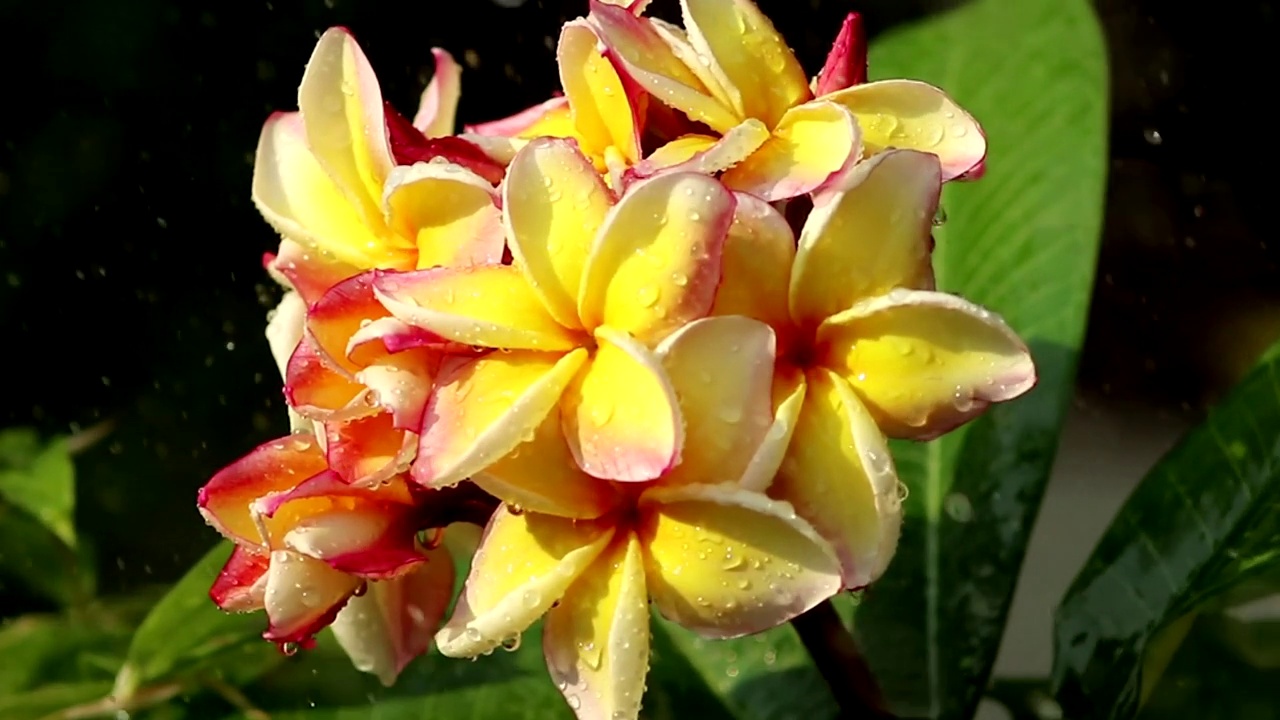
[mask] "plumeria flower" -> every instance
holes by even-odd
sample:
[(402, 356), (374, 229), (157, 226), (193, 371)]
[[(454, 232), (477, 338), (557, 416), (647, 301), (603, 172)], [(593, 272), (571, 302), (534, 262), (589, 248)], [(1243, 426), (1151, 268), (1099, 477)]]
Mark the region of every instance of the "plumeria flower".
[(416, 539), (423, 520), (421, 490), (415, 490), (401, 475), (373, 489), (349, 485), (329, 469), (315, 437), (302, 433), (266, 443), (215, 475), (200, 491), (198, 508), (211, 525), (237, 546), (211, 589), (211, 597), (221, 609), (240, 612), (265, 609), (269, 623), (265, 638), (288, 648), (307, 643), (321, 629), (333, 623), (336, 635), (359, 669), (377, 673), (388, 685), (409, 660), (425, 651), (451, 599), (454, 575), (452, 560), (443, 548), (426, 548)]
[[(985, 154), (985, 141), (975, 121), (940, 90), (918, 81), (892, 80), (855, 85), (816, 97), (800, 64), (769, 21), (750, 0), (681, 0), (684, 29), (656, 19), (642, 18), (616, 6), (593, 2), (589, 18), (622, 76), (638, 84), (656, 100), (686, 114), (711, 132), (691, 133), (659, 149), (635, 170), (641, 176), (671, 166), (714, 172), (724, 170), (723, 183), (771, 201), (813, 192), (836, 179), (861, 157), (870, 156), (891, 147), (925, 150), (940, 155), (945, 179), (957, 177), (977, 166)], [(840, 86), (829, 72), (827, 86)]]
[(549, 672), (581, 720), (630, 720), (638, 717), (649, 660), (649, 602), (668, 618), (708, 638), (729, 638), (762, 631), (788, 621), (841, 589), (839, 563), (829, 546), (789, 505), (741, 487), (773, 476), (787, 443), (785, 428), (775, 428), (770, 396), (775, 342), (769, 326), (741, 316), (696, 320), (662, 341), (655, 352), (678, 397), (691, 433), (683, 462), (648, 484), (615, 484), (590, 476), (577, 468), (555, 416), (548, 417), (518, 450), (476, 476), (476, 482), (508, 503), (490, 519), (453, 615), (435, 639), (443, 655), (474, 657), (518, 636), (544, 615), (543, 646)]
[(863, 587), (882, 572), (896, 545), (901, 516), (896, 477), (884, 436), (922, 440), (933, 438), (977, 416), (991, 403), (1012, 400), (1031, 389), (1037, 377), (1026, 346), (998, 316), (957, 296), (934, 291), (931, 228), (943, 177), (937, 155), (909, 150), (891, 150), (861, 163), (815, 206), (805, 222), (797, 246), (787, 221), (766, 202), (740, 195), (735, 220), (725, 247), (723, 278), (713, 315), (746, 315), (771, 324), (778, 336), (777, 398), (780, 422), (794, 422), (793, 436), (777, 479), (767, 488), (770, 496), (788, 501), (834, 544), (844, 567), (847, 587)]
[(406, 273), (382, 273), (373, 284), (376, 294), (393, 317), (450, 341), (499, 351), (444, 363), (426, 412), (413, 477), (423, 484), (439, 487), (454, 484), (511, 452), (551, 414), (563, 419), (563, 431), (579, 468), (596, 477), (625, 482), (653, 480), (679, 462), (685, 428), (675, 398), (651, 349), (665, 336), (710, 310), (720, 276), (720, 251), (733, 214), (734, 198), (718, 182), (704, 175), (672, 172), (634, 185), (617, 202), (592, 165), (569, 140), (545, 138), (531, 142), (513, 159), (504, 182), (503, 213), (514, 264), (432, 269)]

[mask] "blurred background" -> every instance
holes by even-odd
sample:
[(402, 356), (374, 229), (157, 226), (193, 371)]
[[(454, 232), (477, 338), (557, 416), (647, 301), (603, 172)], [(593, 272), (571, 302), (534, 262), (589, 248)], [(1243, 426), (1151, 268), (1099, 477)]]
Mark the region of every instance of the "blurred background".
[[(24, 426), (96, 441), (78, 457), (77, 525), (93, 546), (104, 593), (176, 578), (217, 539), (195, 513), (195, 490), (222, 466), (287, 428), (279, 383), (261, 331), (281, 292), (261, 269), (261, 258), (278, 240), (249, 203), (251, 163), (262, 122), (272, 110), (293, 110), (302, 69), (320, 32), (336, 24), (352, 29), (380, 77), (385, 98), (410, 115), (431, 72), (429, 48), (443, 46), (464, 64), (461, 122), (490, 120), (542, 100), (557, 86), (553, 51), (560, 24), (586, 10), (581, 0), (490, 0), (447, 4), (296, 0), (209, 3), (154, 0), (5, 2), (0, 5), (7, 98), (0, 126), (0, 324), (7, 379), (0, 427)], [(1097, 8), (1110, 44), (1112, 86), (1111, 162), (1106, 225), (1078, 393), (996, 672), (1007, 675), (1045, 674), (1049, 666), (1049, 613), (1125, 494), (1154, 461), (1280, 334), (1280, 242), (1274, 242), (1273, 172), (1280, 150), (1256, 100), (1273, 61), (1276, 15), (1272, 2), (1223, 2), (1211, 12), (1194, 12), (1156, 0), (1099, 0)], [(758, 0), (809, 69), (818, 69), (845, 12), (861, 10), (871, 35), (944, 6), (936, 0)], [(47, 602), (13, 585), (0, 585), (0, 617), (43, 608)], [(653, 13), (663, 16), (675, 2), (657, 1)]]

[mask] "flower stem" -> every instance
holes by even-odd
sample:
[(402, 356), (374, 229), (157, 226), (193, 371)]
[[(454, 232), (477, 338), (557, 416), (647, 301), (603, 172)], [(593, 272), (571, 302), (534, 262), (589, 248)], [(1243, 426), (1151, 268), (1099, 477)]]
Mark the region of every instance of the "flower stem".
[(852, 635), (840, 617), (831, 601), (827, 600), (792, 620), (792, 624), (832, 692), (839, 708), (841, 718), (873, 718), (886, 719), (895, 717), (885, 707), (884, 701), (870, 668), (860, 653)]

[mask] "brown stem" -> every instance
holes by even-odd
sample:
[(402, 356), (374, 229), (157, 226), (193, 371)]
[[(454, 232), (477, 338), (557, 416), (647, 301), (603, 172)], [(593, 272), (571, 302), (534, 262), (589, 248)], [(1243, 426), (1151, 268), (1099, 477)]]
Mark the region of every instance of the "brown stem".
[(870, 668), (859, 652), (853, 637), (839, 616), (831, 601), (827, 600), (792, 620), (792, 624), (832, 692), (840, 711), (840, 717), (849, 720), (871, 718), (886, 719), (895, 717), (885, 708), (884, 701)]

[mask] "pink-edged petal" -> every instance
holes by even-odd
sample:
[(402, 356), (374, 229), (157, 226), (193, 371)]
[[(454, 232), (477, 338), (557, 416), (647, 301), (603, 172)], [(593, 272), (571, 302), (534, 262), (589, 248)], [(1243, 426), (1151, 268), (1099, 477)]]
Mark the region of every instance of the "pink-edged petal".
[(349, 483), (370, 486), (384, 481), (393, 475), (407, 471), (416, 454), (419, 437), (413, 432), (395, 428), (392, 414), (385, 412), (344, 422), (331, 422), (326, 424), (326, 456), (329, 467)]
[(799, 420), (807, 388), (803, 373), (797, 369), (783, 365), (775, 370), (772, 392), (772, 418), (769, 428), (744, 471), (738, 484), (742, 488), (764, 493), (773, 483), (784, 460)]
[(660, 479), (663, 484), (712, 484), (724, 482), (737, 483), (743, 475), (773, 422), (772, 393), (775, 347), (774, 333), (768, 325), (746, 317), (732, 316), (698, 320), (677, 331), (659, 345), (656, 351), (675, 391), (684, 421), (686, 434), (681, 461)]
[(573, 349), (583, 343), (580, 335), (558, 323), (543, 305), (537, 294), (518, 268), (504, 264), (461, 268), (438, 268), (405, 273), (384, 273), (373, 283), (378, 298), (392, 315), (407, 323), (459, 343), (492, 348), (552, 351)]
[(284, 392), (289, 407), (305, 418), (322, 421), (349, 419), (375, 413), (379, 411), (374, 397), (345, 371), (329, 362), (317, 348), (314, 340), (304, 335), (287, 365)]
[(477, 147), (488, 157), (496, 163), (504, 167), (510, 163), (517, 151), (527, 144), (528, 140), (523, 138), (469, 133), (462, 133), (459, 138)]
[(631, 720), (638, 718), (649, 662), (649, 612), (642, 553), (635, 534), (627, 533), (614, 539), (610, 546), (566, 592), (562, 601), (548, 612), (543, 634), (543, 647), (549, 673), (580, 720), (610, 719)]
[(307, 333), (319, 354), (329, 365), (337, 367), (349, 375), (358, 371), (367, 363), (382, 354), (382, 348), (373, 348), (374, 352), (361, 352), (357, 357), (349, 357), (347, 352), (352, 336), (366, 324), (390, 315), (373, 293), (374, 270), (348, 278), (332, 287), (308, 310), (306, 322)]
[(564, 327), (581, 328), (577, 304), (585, 263), (595, 237), (613, 203), (613, 197), (600, 176), (572, 141), (542, 137), (533, 141), (517, 153), (510, 166), (503, 192), (504, 215), (512, 256), (551, 315)]
[(231, 554), (211, 586), (209, 594), (214, 603), (222, 610), (228, 612), (249, 612), (263, 609), (267, 573), (270, 557), (266, 552), (237, 545), (233, 549)]
[(575, 130), (574, 134), (588, 154), (595, 157), (603, 157), (607, 148), (614, 148), (629, 165), (640, 159), (640, 121), (645, 95), (636, 88), (628, 87), (598, 47), (600, 43), (594, 30), (583, 20), (574, 20), (563, 25), (557, 49), (557, 59), (562, 87), (568, 100)]
[(405, 349), (395, 354), (384, 357), (360, 371), (356, 376), (357, 381), (372, 391), (375, 402), (389, 413), (395, 430), (407, 430), (415, 433), (420, 429), (424, 412), (432, 387), (434, 373), (438, 369), (440, 354), (429, 348)]
[(905, 150), (887, 152), (858, 164), (844, 181), (819, 203), (809, 215), (802, 230), (791, 277), (789, 294), (792, 317), (800, 325), (811, 328), (860, 300), (900, 288), (928, 287), (933, 284), (930, 258), (932, 221), (938, 204), (941, 181), (936, 157), (925, 153)]
[(854, 114), (862, 131), (862, 139), (866, 154), (871, 155), (892, 148), (917, 150), (936, 154), (939, 158), (944, 182), (970, 172), (985, 159), (986, 140), (976, 120), (941, 90), (926, 83), (910, 80), (885, 80), (858, 85), (827, 95), (821, 99), (844, 105)]
[(816, 191), (849, 169), (860, 155), (859, 129), (851, 113), (841, 105), (817, 100), (788, 109), (775, 128), (772, 136), (751, 155), (725, 172), (722, 179), (727, 187), (750, 193), (768, 201), (781, 200)]
[(285, 491), (326, 469), (325, 458), (312, 435), (297, 434), (263, 444), (222, 470), (199, 490), (198, 507), (207, 522), (226, 537), (239, 544), (257, 548), (265, 545), (266, 539), (261, 534), (250, 511), (251, 505), (258, 499), (271, 493)]
[(276, 308), (269, 313), (267, 327), (265, 333), (272, 356), (276, 363), (282, 379), (286, 377), (289, 360), (295, 351), (304, 334), (307, 309), (307, 304), (297, 292), (289, 291), (282, 298)]
[(352, 358), (358, 353), (369, 352), (371, 358), (380, 358), (383, 353), (372, 350), (363, 350), (362, 346), (372, 344), (380, 346), (384, 352), (394, 354), (409, 350), (423, 348), (442, 350), (452, 349), (457, 345), (428, 331), (410, 325), (396, 318), (388, 316), (365, 323), (352, 335), (347, 345), (346, 354)]
[(841, 587), (839, 564), (829, 545), (788, 504), (730, 485), (689, 485), (653, 488), (642, 495), (638, 529), (652, 601), (665, 617), (708, 638), (731, 638), (763, 631), (790, 620), (838, 592)]
[(705, 316), (712, 304), (721, 275), (721, 251), (734, 214), (735, 198), (715, 179), (692, 173), (664, 173), (632, 185), (606, 217), (589, 256), (578, 301), (579, 316), (588, 329), (604, 325), (630, 334), (651, 345), (687, 322)]
[(565, 437), (579, 467), (594, 477), (621, 482), (644, 482), (660, 477), (678, 463), (684, 440), (684, 427), (677, 398), (664, 368), (654, 354), (627, 334), (603, 326), (595, 332), (598, 345), (590, 362), (565, 391), (561, 406)]
[(930, 439), (957, 427), (983, 412), (991, 403), (1011, 400), (1029, 391), (1036, 383), (1035, 367), (1027, 347), (1012, 329), (997, 315), (956, 296), (937, 292), (900, 290), (862, 302), (828, 320), (818, 330), (818, 343), (824, 350), (820, 362), (846, 377), (884, 431), (895, 437)]
[(821, 96), (867, 82), (867, 44), (861, 14), (851, 11), (844, 20), (823, 67), (813, 83), (815, 95)]
[(803, 406), (778, 476), (768, 490), (770, 496), (791, 503), (799, 514), (808, 521), (832, 544), (841, 562), (845, 587), (858, 589), (880, 576), (894, 554), (901, 524), (901, 503), (898, 493), (898, 479), (885, 438), (845, 380), (826, 370), (809, 371)]
[(504, 172), (504, 165), (491, 157), (477, 144), (466, 139), (452, 136), (428, 137), (416, 128), (387, 102), (384, 107), (386, 116), (390, 144), (397, 165), (412, 165), (418, 162), (449, 162), (465, 168), (493, 184), (500, 182)]
[(455, 484), (502, 458), (527, 439), (557, 405), (566, 388), (587, 359), (587, 351), (579, 349), (563, 355), (525, 351), (494, 353), (473, 360), (457, 360), (443, 366), (437, 388), (432, 396), (425, 415), (418, 457), (412, 468), (413, 479), (424, 485), (439, 487)]
[(563, 518), (530, 512), (516, 514), (504, 507), (496, 511), (486, 528), (461, 595), (451, 617), (435, 638), (441, 653), (450, 657), (471, 657), (493, 650), (506, 639), (517, 637), (554, 605), (577, 578), (581, 576), (607, 546), (615, 531), (609, 524)]
[(444, 545), (426, 552), (426, 561), (394, 579), (367, 582), (365, 593), (354, 596), (338, 615), (332, 625), (334, 636), (358, 670), (376, 675), (385, 686), (391, 686), (409, 661), (427, 652), (452, 599), (455, 571), (452, 559)]
[(497, 136), (510, 138), (557, 137), (572, 137), (574, 130), (567, 97), (559, 96), (526, 109), (506, 118), (484, 123), (465, 126), (466, 134), (485, 136)]
[(462, 68), (446, 50), (439, 48), (431, 48), (435, 68), (433, 76), (422, 94), (418, 110), (413, 120), (413, 126), (429, 138), (443, 137), (453, 134), (457, 107), (460, 96), (460, 83)]
[(722, 279), (710, 314), (715, 316), (742, 315), (762, 321), (774, 327), (775, 332), (786, 333), (791, 325), (788, 309), (787, 296), (791, 270), (795, 253), (795, 237), (785, 217), (768, 203), (756, 197), (739, 193), (732, 224), (729, 229), (722, 254)]
[(733, 167), (748, 158), (770, 139), (770, 132), (764, 124), (753, 118), (749, 118), (717, 138), (701, 135), (685, 135), (659, 148), (629, 171), (628, 177), (637, 179), (649, 176), (661, 171), (680, 172), (693, 172), (712, 175)]
[(323, 562), (288, 550), (272, 551), (264, 595), (264, 603), (270, 625), (263, 637), (277, 643), (304, 642), (331, 623), (350, 597), (362, 583), (361, 579), (333, 569)]
[(418, 249), (417, 268), (466, 266), (501, 262), (504, 246), (501, 214), (496, 205), (496, 192), (487, 180), (460, 165), (433, 161), (398, 167), (390, 172), (385, 185), (384, 206), (389, 225), (399, 234), (413, 241)]
[(339, 506), (329, 511), (310, 515), (300, 520), (282, 539), (286, 548), (307, 557), (323, 561), (333, 569), (363, 578), (383, 579), (397, 576), (425, 560), (422, 549), (415, 540), (416, 532), (403, 508), (387, 503), (358, 503), (353, 509)]
[(671, 50), (702, 83), (709, 93), (713, 97), (723, 106), (730, 109), (739, 117), (746, 118), (741, 94), (725, 74), (722, 68), (709, 56), (695, 48), (690, 41), (687, 32), (679, 26), (657, 18), (649, 18), (649, 24), (658, 35), (664, 40)]
[(283, 238), (277, 252), (266, 264), (267, 271), (282, 284), (298, 292), (308, 305), (315, 302), (332, 286), (361, 272), (356, 266), (338, 260), (330, 253), (305, 246), (287, 238)]

